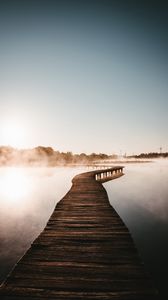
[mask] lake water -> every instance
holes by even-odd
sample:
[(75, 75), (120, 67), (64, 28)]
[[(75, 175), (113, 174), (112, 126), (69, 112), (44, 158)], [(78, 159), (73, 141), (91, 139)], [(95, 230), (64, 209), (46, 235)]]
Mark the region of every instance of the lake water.
[[(151, 163), (135, 164), (125, 164), (125, 176), (104, 184), (109, 196), (109, 200), (127, 225), (133, 237), (146, 268), (150, 274), (155, 284), (159, 289), (162, 296), (160, 299), (168, 299), (167, 291), (167, 274), (168, 264), (167, 260), (168, 246), (168, 161), (162, 160)], [(70, 168), (0, 168), (0, 278), (1, 283), (13, 266), (30, 246), (32, 241), (37, 237), (44, 227), (54, 208), (56, 203), (61, 199), (71, 186), (71, 180), (76, 174), (89, 170), (85, 168)]]
[(167, 272), (168, 268), (168, 262), (167, 258), (168, 252), (168, 161), (161, 160), (151, 163), (147, 163), (130, 165), (126, 165), (125, 170), (125, 176), (113, 181), (105, 183), (104, 185), (108, 193), (110, 201), (113, 206), (124, 221), (131, 233), (147, 270), (150, 273), (153, 280), (160, 293), (160, 299), (168, 299), (168, 294), (167, 290), (168, 278)]

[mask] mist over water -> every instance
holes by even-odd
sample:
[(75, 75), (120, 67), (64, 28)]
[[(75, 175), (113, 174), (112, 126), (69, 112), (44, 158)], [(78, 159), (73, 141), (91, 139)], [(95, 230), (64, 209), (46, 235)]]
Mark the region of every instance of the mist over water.
[(4, 168), (0, 168), (0, 281), (2, 282), (13, 266), (23, 255), (30, 246), (34, 239), (38, 236), (45, 226), (49, 218), (53, 211), (56, 204), (66, 193), (70, 189), (72, 178), (77, 174), (85, 171), (85, 168), (67, 168), (62, 167), (54, 168), (11, 168), (6, 167)]
[(151, 276), (153, 281), (158, 289), (159, 289), (160, 295), (159, 299), (168, 299), (167, 286), (167, 272), (168, 264), (167, 260), (168, 246), (168, 169), (168, 161), (163, 159), (151, 163), (143, 164), (129, 164), (125, 166), (125, 176), (111, 182), (104, 183), (104, 185), (108, 193), (110, 202), (119, 214), (129, 229), (132, 235), (146, 269)]
[[(48, 168), (6, 168), (0, 168), (0, 280), (3, 281), (13, 266), (23, 255), (30, 246), (33, 241), (44, 228), (57, 202), (64, 196), (71, 186), (71, 180), (76, 174), (88, 171), (86, 167), (80, 168), (70, 168), (66, 167)], [(168, 160), (160, 160), (155, 162), (138, 164), (125, 164), (125, 175), (118, 179), (105, 183), (104, 185), (108, 193), (109, 199), (112, 205), (122, 218), (129, 229), (133, 237), (146, 268), (162, 295), (162, 299), (167, 299), (167, 271), (168, 265), (167, 261), (168, 245), (168, 187), (167, 183), (168, 175)]]

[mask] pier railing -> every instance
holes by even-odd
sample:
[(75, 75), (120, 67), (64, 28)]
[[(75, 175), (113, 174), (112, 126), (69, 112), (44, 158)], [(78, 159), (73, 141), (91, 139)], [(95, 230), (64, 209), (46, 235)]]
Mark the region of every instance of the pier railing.
[(123, 170), (124, 167), (120, 166), (116, 166), (116, 167), (100, 170), (95, 171), (94, 174), (96, 181), (99, 181), (103, 183), (104, 182), (117, 178), (124, 175)]
[(109, 201), (107, 193), (102, 183), (119, 177), (123, 175), (123, 167), (118, 166), (106, 169), (83, 173), (75, 176), (72, 181), (72, 186), (68, 193), (58, 202), (45, 228), (32, 244), (30, 248), (20, 260), (4, 282), (0, 289), (0, 299), (5, 300), (51, 300), (55, 299), (66, 300), (95, 300), (99, 299), (103, 300), (152, 300), (157, 299), (157, 292), (145, 270), (131, 236), (130, 232)]

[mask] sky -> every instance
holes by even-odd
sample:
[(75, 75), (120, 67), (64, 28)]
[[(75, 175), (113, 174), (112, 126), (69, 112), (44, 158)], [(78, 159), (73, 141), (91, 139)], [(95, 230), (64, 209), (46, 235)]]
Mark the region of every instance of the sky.
[(52, 147), (56, 150), (78, 153), (84, 152), (89, 153), (95, 152), (137, 154), (143, 152), (158, 151), (161, 146), (163, 151), (168, 151), (168, 120), (167, 116), (168, 108), (168, 9), (166, 1), (144, 1), (80, 0), (76, 1), (56, 0), (24, 0), (20, 1), (0, 0), (0, 145), (10, 145), (17, 148), (32, 148), (39, 145)]

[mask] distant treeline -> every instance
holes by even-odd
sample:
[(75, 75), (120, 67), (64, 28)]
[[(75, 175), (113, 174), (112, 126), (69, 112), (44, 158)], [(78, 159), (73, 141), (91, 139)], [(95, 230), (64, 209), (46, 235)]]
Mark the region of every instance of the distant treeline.
[(38, 146), (38, 147), (31, 149), (25, 149), (21, 150), (15, 149), (11, 147), (5, 146), (1, 146), (0, 149), (0, 164), (1, 166), (20, 165), (44, 165), (53, 166), (71, 164), (87, 164), (92, 163), (95, 161), (109, 159), (116, 159), (118, 155), (112, 154), (114, 155), (109, 155), (102, 153), (98, 153), (100, 154), (93, 153), (88, 155), (84, 153), (78, 154), (74, 154), (71, 152), (65, 152), (55, 151), (53, 148), (49, 147)]
[(168, 152), (161, 153), (155, 152), (151, 152), (149, 153), (142, 153), (138, 155), (129, 156), (128, 158), (150, 158), (148, 159), (157, 158), (167, 158), (168, 156)]

